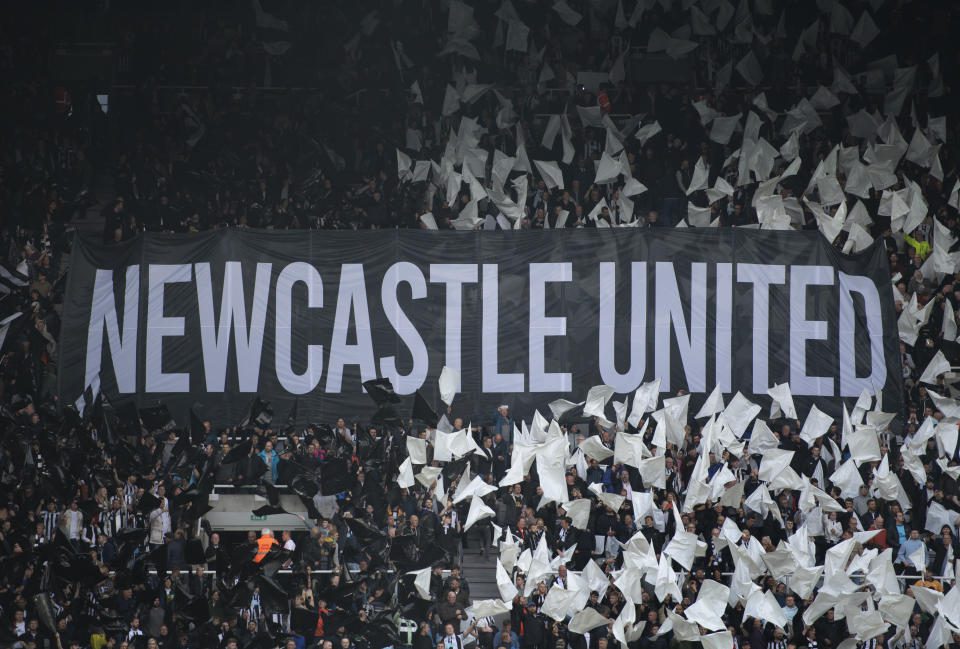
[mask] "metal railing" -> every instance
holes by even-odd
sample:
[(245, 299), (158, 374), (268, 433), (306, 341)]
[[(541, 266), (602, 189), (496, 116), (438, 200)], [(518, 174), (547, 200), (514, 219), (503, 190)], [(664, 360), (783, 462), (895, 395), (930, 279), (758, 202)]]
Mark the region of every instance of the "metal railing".
[[(914, 582), (923, 580), (921, 575), (894, 575), (899, 582)], [(953, 582), (957, 578), (954, 576), (941, 575), (937, 576), (930, 576), (932, 580), (938, 581), (943, 585)], [(678, 585), (685, 582), (693, 574), (683, 570), (678, 573)], [(790, 575), (788, 575), (782, 580), (777, 580), (789, 588)], [(721, 576), (725, 578), (732, 578), (735, 573), (731, 572), (721, 572)], [(912, 583), (907, 584), (908, 587), (914, 584)], [(707, 577), (711, 576), (708, 573)]]

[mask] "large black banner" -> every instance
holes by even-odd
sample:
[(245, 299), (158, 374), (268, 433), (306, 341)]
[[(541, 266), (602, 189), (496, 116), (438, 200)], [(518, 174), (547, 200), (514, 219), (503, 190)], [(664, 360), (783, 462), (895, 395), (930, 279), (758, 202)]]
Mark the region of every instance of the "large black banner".
[(440, 409), (437, 380), (444, 365), (462, 371), (462, 387), (452, 412), (478, 423), (489, 421), (500, 403), (512, 406), (515, 415), (528, 417), (558, 397), (581, 402), (590, 386), (605, 383), (622, 395), (659, 376), (664, 397), (692, 391), (691, 414), (718, 383), (727, 400), (738, 391), (768, 409), (767, 388), (788, 381), (802, 417), (811, 404), (837, 416), (841, 400), (881, 390), (884, 411), (899, 412), (902, 401), (897, 329), (886, 257), (881, 246), (848, 257), (829, 246), (817, 232), (783, 232), (728, 229), (610, 230), (478, 233), (409, 231), (330, 232), (223, 230), (194, 235), (149, 234), (119, 245), (78, 240), (71, 259), (60, 349), (60, 396), (73, 402), (99, 375), (103, 391), (112, 399), (133, 398), (142, 408), (162, 399), (182, 423), (191, 404), (223, 426), (241, 421), (255, 393), (272, 402), (279, 417), (298, 399), (301, 421), (364, 420), (374, 409), (360, 382), (380, 376), (389, 377), (401, 395), (419, 390)]

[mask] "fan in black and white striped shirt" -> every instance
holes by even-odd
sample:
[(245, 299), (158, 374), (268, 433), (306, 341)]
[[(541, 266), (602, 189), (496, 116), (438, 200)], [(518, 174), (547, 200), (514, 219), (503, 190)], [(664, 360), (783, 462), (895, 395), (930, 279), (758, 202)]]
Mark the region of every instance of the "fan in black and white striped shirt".
[(127, 505), (135, 504), (138, 490), (137, 486), (135, 481), (131, 480), (124, 483), (123, 489), (124, 499)]
[(786, 649), (788, 642), (787, 638), (783, 630), (777, 628), (773, 630), (773, 634), (767, 636), (767, 640), (766, 649)]
[(127, 511), (123, 504), (119, 499), (115, 498), (111, 504), (111, 508), (109, 512), (104, 515), (104, 527), (108, 535), (112, 537), (116, 535), (120, 530), (127, 526)]
[(60, 515), (59, 511), (57, 511), (55, 502), (49, 502), (47, 505), (47, 510), (41, 512), (40, 516), (44, 526), (44, 533), (47, 540), (52, 540), (55, 535), (59, 525)]

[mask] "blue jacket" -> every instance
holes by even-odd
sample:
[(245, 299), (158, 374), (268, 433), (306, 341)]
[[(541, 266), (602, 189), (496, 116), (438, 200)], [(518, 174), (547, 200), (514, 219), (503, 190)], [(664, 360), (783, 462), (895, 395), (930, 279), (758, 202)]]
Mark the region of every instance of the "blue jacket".
[(278, 481), (279, 457), (278, 453), (274, 450), (270, 451), (270, 457), (268, 458), (266, 449), (257, 454), (264, 462), (271, 471), (272, 479), (275, 484)]
[[(925, 546), (921, 539), (914, 539), (908, 538), (900, 547), (896, 560), (897, 563), (906, 563), (910, 562), (909, 556), (914, 553), (920, 548)], [(924, 563), (926, 563), (926, 556), (924, 556)]]
[(504, 417), (498, 410), (494, 416), (493, 422), (494, 434), (497, 432), (501, 432), (502, 436), (508, 443), (512, 443), (513, 430), (514, 424), (511, 417)]

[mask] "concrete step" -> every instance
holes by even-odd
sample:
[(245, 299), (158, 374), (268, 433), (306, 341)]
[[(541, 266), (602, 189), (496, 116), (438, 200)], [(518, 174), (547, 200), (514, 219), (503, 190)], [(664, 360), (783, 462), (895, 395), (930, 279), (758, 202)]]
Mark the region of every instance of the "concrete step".
[(470, 585), (471, 598), (475, 600), (496, 598), (500, 597), (496, 582), (496, 556), (492, 551), (488, 550), (485, 555), (481, 555), (478, 547), (465, 548), (461, 564), (461, 568)]

